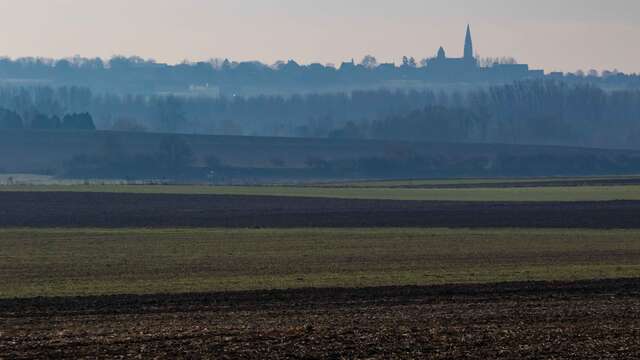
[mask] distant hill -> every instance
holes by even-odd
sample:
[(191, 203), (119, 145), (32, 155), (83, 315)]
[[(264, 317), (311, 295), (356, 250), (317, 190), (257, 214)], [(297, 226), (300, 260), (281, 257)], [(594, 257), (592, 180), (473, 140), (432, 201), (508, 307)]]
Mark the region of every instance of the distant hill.
[[(640, 151), (496, 144), (425, 143), (370, 140), (289, 138), (225, 136), (179, 135), (192, 151), (192, 167), (205, 168), (215, 162), (226, 168), (276, 170), (281, 168), (284, 177), (292, 171), (316, 168), (315, 176), (322, 175), (324, 170), (332, 179), (341, 174), (337, 169), (342, 169), (346, 177), (392, 178), (418, 176), (443, 176), (452, 175), (471, 176), (500, 175), (500, 172), (510, 175), (558, 175), (601, 174), (640, 172)], [(164, 139), (174, 135), (148, 133), (89, 131), (42, 131), (2, 130), (0, 137), (0, 173), (63, 174), (66, 163), (81, 155), (91, 158), (104, 156), (108, 152), (129, 156), (140, 155), (151, 157), (158, 152)], [(535, 174), (526, 172), (535, 166)], [(375, 171), (368, 171), (366, 166), (375, 167)], [(397, 168), (396, 164), (407, 164)]]

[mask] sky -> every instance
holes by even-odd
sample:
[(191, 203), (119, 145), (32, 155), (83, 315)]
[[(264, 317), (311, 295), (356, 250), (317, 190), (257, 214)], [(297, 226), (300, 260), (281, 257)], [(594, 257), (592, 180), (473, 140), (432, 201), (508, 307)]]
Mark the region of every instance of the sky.
[(227, 58), (239, 61), (257, 60), (267, 63), (291, 59), (304, 63), (338, 63), (369, 54), (376, 56), (380, 62), (399, 62), (404, 54), (418, 59), (434, 56), (439, 46), (444, 46), (449, 56), (462, 56), (465, 26), (471, 24), (476, 52), (483, 57), (512, 56), (521, 62), (546, 71), (611, 70), (640, 73), (640, 0), (316, 0), (0, 0), (0, 56), (19, 57), (27, 56), (59, 58), (76, 56), (109, 58), (114, 55), (135, 55), (175, 64), (185, 60), (197, 61), (215, 58)]

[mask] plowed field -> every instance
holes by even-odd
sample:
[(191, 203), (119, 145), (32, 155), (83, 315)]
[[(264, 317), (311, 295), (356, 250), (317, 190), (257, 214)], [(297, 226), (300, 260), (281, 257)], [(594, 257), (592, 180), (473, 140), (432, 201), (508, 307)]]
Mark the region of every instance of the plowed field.
[(134, 227), (216, 227), (239, 228), (255, 227), (278, 228), (322, 227), (450, 227), (480, 228), (511, 227), (547, 228), (586, 228), (599, 229), (622, 228), (640, 228), (640, 201), (564, 202), (466, 202), (369, 200), (260, 196), (193, 195), (114, 193), (47, 192), (0, 192), (0, 227), (96, 227), (111, 228)]
[(317, 289), (229, 293), (8, 300), (0, 300), (0, 354), (7, 358), (204, 358), (229, 359), (258, 358), (382, 359), (411, 358), (448, 359), (457, 358), (488, 359), (638, 359), (640, 355), (640, 279), (569, 283), (521, 283), (494, 285), (371, 288), (365, 289)]

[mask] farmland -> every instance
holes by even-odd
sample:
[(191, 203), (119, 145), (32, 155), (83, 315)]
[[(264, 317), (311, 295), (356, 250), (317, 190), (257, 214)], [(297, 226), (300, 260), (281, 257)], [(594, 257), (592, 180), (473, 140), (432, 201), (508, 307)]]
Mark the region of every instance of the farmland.
[(4, 300), (0, 298), (0, 352), (10, 357), (27, 358), (46, 356), (72, 358), (155, 357), (276, 358), (299, 357), (324, 358), (493, 358), (578, 357), (582, 359), (635, 359), (640, 353), (640, 301), (640, 232), (636, 230), (581, 230), (507, 229), (501, 230), (397, 229), (302, 229), (280, 230), (181, 229), (168, 230), (140, 229), (107, 230), (101, 229), (9, 229), (0, 231), (0, 283)]
[(555, 358), (604, 359), (637, 359), (640, 354), (640, 288), (638, 280), (608, 280), (570, 283), (529, 283), (493, 285), (450, 285), (430, 287), (396, 287), (353, 289), (311, 289), (280, 291), (140, 296), (122, 296), (69, 299), (0, 300), (0, 352), (10, 357), (99, 358), (159, 357), (163, 358), (204, 357), (224, 359), (253, 358), (308, 358), (331, 359), (350, 358), (515, 359)]
[(416, 227), (485, 228), (489, 227), (514, 228), (546, 227), (551, 228), (591, 228), (600, 229), (623, 228), (640, 228), (640, 201), (548, 202), (492, 202), (365, 200), (282, 196), (183, 195), (167, 194), (77, 192), (0, 192), (0, 201), (4, 206), (0, 211), (0, 227), (99, 227), (106, 228), (151, 227), (163, 228), (180, 227), (268, 228), (339, 227)]
[(490, 178), (472, 178), (413, 180), (409, 179), (405, 180), (396, 180), (348, 182), (338, 182), (321, 184), (322, 187), (337, 188), (394, 188), (417, 189), (448, 189), (471, 188), (525, 188), (548, 187), (569, 187), (592, 186), (612, 186), (635, 185), (640, 184), (640, 176), (593, 176), (571, 177), (536, 177), (520, 178), (516, 177)]
[(186, 185), (78, 185), (0, 186), (0, 192), (46, 192), (111, 193), (203, 195), (305, 197), (347, 199), (426, 201), (473, 201), (477, 202), (502, 201), (527, 201), (532, 202), (543, 201), (595, 201), (640, 200), (640, 185), (573, 186), (544, 186), (522, 187), (506, 186), (492, 187), (440, 188), (426, 188), (401, 186), (389, 187), (384, 185), (380, 187), (278, 186), (208, 186)]
[(544, 230), (534, 229), (472, 230), (430, 229), (301, 229), (229, 230), (225, 229), (109, 230), (43, 230), (0, 230), (0, 280), (3, 297), (60, 296), (169, 293), (299, 288), (304, 287), (346, 287), (501, 282), (543, 280), (576, 280), (608, 278), (640, 277), (640, 230), (601, 231), (595, 230)]
[(0, 351), (11, 358), (58, 357), (67, 358), (174, 357), (245, 358), (527, 358), (636, 359), (640, 353), (640, 187), (635, 176), (596, 178), (476, 179), (426, 180), (280, 186), (99, 185), (6, 185), (0, 187)]

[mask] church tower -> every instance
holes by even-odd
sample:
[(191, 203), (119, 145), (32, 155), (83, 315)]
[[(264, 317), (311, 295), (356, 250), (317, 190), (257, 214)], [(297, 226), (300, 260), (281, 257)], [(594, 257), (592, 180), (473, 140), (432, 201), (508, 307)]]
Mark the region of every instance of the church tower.
[(464, 59), (467, 60), (474, 60), (473, 44), (472, 39), (470, 27), (468, 24), (467, 29), (465, 42), (464, 55)]

